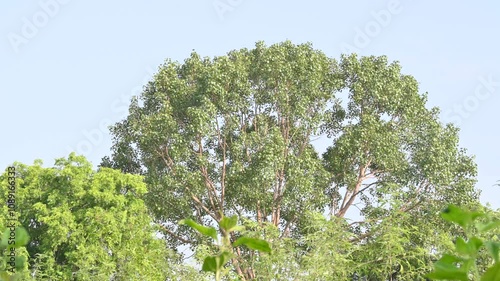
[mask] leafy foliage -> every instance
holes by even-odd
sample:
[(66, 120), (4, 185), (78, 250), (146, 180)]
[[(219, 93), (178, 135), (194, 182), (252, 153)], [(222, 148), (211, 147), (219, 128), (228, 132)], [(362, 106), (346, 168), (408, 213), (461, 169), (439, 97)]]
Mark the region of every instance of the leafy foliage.
[[(219, 252), (213, 256), (206, 256), (203, 262), (202, 270), (215, 273), (215, 277), (217, 281), (221, 280), (223, 268), (228, 261), (233, 257), (234, 259), (233, 248), (241, 246), (245, 246), (252, 250), (268, 253), (271, 253), (271, 249), (268, 242), (262, 239), (254, 238), (246, 236), (241, 236), (231, 243), (231, 237), (234, 231), (243, 231), (245, 227), (237, 225), (238, 220), (237, 216), (232, 216), (230, 217), (223, 217), (220, 222), (219, 225), (222, 236), (221, 240), (218, 244)], [(216, 228), (210, 227), (205, 227), (196, 223), (190, 219), (184, 219), (179, 222), (179, 224), (185, 224), (198, 231), (199, 233), (217, 240)]]
[[(402, 279), (422, 280), (431, 267), (433, 254), (448, 249), (447, 239), (461, 230), (444, 226), (436, 215), (444, 204), (475, 205), (479, 194), (474, 188), (476, 168), (472, 158), (458, 146), (458, 128), (441, 124), (438, 119), (439, 110), (426, 108), (426, 95), (419, 93), (417, 80), (401, 72), (401, 66), (396, 62), (389, 63), (386, 57), (370, 57), (344, 56), (338, 61), (313, 48), (310, 44), (295, 45), (288, 41), (268, 46), (259, 41), (253, 49), (234, 50), (223, 56), (203, 58), (194, 52), (182, 63), (166, 61), (140, 95), (132, 100), (127, 118), (110, 129), (114, 139), (111, 157), (104, 158), (101, 165), (143, 175), (149, 191), (144, 198), (157, 223), (163, 226), (168, 245), (173, 249), (181, 245), (204, 250), (210, 241), (176, 222), (189, 217), (188, 225), (220, 225), (224, 214), (236, 215), (251, 226), (252, 234), (273, 237), (269, 242), (277, 254), (269, 257), (241, 249), (228, 263), (234, 272), (245, 280), (257, 279), (316, 278), (367, 278), (371, 280)], [(319, 135), (326, 137), (330, 145), (323, 154), (315, 150), (312, 140)], [(327, 232), (336, 238), (326, 248)], [(200, 228), (205, 232), (213, 239), (213, 230)], [(312, 225), (312, 221), (323, 221), (325, 226)], [(335, 245), (342, 245), (338, 251), (332, 250)], [(312, 271), (320, 269), (324, 272), (317, 275)]]
[[(136, 175), (126, 174), (107, 168), (103, 168), (96, 172), (91, 169), (91, 164), (82, 157), (72, 154), (66, 159), (58, 159), (53, 168), (43, 168), (41, 162), (37, 160), (33, 166), (16, 163), (17, 178), (18, 216), (21, 224), (25, 226), (31, 237), (30, 243), (26, 245), (27, 253), (30, 258), (31, 275), (37, 280), (161, 280), (173, 278), (185, 269), (176, 266), (177, 260), (175, 254), (167, 249), (164, 241), (157, 236), (157, 228), (153, 227), (145, 206), (141, 198), (147, 190), (142, 178)], [(5, 198), (8, 192), (4, 189), (6, 176), (1, 175), (0, 198)], [(6, 209), (4, 208), (0, 217), (4, 217)]]
[[(456, 237), (454, 253), (448, 253), (443, 255), (434, 265), (434, 270), (426, 276), (435, 280), (461, 280), (466, 281), (470, 280), (491, 281), (500, 280), (500, 261), (499, 256), (500, 242), (492, 240), (487, 240), (473, 234), (483, 235), (492, 230), (500, 228), (500, 220), (487, 215), (487, 213), (479, 211), (469, 211), (450, 204), (441, 214), (444, 219), (460, 226), (464, 229), (466, 235), (465, 239), (461, 237)], [(486, 249), (489, 257), (487, 257), (489, 268), (481, 271), (476, 261), (481, 259), (481, 249)]]
[(27, 258), (24, 251), (20, 251), (19, 248), (24, 248), (29, 241), (30, 237), (25, 228), (20, 226), (12, 226), (10, 227), (6, 227), (2, 234), (0, 241), (0, 251), (2, 252), (2, 256), (0, 256), (0, 280), (4, 281), (11, 280), (20, 280), (27, 275), (25, 273)]

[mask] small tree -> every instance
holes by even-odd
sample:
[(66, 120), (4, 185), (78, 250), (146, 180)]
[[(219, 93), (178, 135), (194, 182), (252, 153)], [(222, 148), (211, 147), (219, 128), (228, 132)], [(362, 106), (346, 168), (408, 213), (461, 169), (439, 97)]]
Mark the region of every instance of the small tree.
[[(146, 191), (146, 187), (141, 176), (122, 173), (108, 168), (103, 168), (96, 172), (84, 157), (72, 154), (66, 159), (57, 159), (54, 168), (43, 168), (40, 160), (29, 166), (15, 162), (16, 176), (17, 216), (21, 224), (26, 227), (31, 236), (31, 241), (26, 246), (31, 262), (30, 269), (36, 280), (47, 278), (53, 280), (138, 280), (164, 280), (168, 277), (177, 278), (183, 270), (178, 264), (175, 254), (167, 249), (164, 241), (157, 236), (158, 229), (152, 225), (152, 221), (141, 198)], [(0, 176), (0, 201), (5, 200), (7, 195), (6, 185), (7, 173)], [(0, 217), (6, 217), (6, 209), (0, 209)]]

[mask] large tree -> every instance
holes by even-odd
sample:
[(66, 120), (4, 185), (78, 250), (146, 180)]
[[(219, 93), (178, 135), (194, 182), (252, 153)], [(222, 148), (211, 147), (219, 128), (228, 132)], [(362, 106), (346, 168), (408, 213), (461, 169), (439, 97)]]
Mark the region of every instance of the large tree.
[[(140, 95), (132, 100), (127, 118), (111, 127), (114, 142), (112, 155), (103, 159), (102, 165), (144, 175), (149, 191), (144, 198), (157, 223), (162, 227), (172, 248), (181, 244), (198, 245), (202, 240), (187, 228), (178, 227), (177, 220), (190, 217), (203, 224), (216, 224), (225, 215), (235, 214), (254, 222), (263, 229), (270, 225), (276, 227), (279, 234), (273, 241), (279, 246), (292, 238), (298, 250), (289, 254), (302, 268), (302, 274), (278, 265), (264, 279), (277, 273), (304, 278), (317, 267), (316, 258), (328, 264), (320, 252), (332, 254), (332, 249), (326, 250), (324, 233), (330, 233), (348, 245), (337, 251), (333, 260), (352, 267), (328, 276), (365, 276), (382, 279), (406, 266), (409, 273), (420, 276), (429, 264), (428, 260), (437, 238), (450, 232), (435, 220), (435, 214), (445, 203), (466, 204), (477, 202), (478, 195), (474, 187), (476, 169), (471, 157), (458, 147), (458, 131), (454, 126), (441, 124), (438, 119), (438, 109), (426, 109), (426, 96), (419, 93), (417, 81), (411, 76), (402, 74), (398, 62), (389, 63), (386, 57), (372, 57), (342, 56), (339, 62), (312, 48), (310, 44), (295, 45), (288, 41), (270, 46), (260, 42), (252, 49), (234, 50), (223, 56), (202, 59), (196, 52), (182, 63), (166, 61)], [(258, 263), (268, 259), (236, 248), (237, 257), (230, 262), (239, 276), (245, 279), (258, 278)], [(391, 236), (400, 237), (384, 253), (391, 261), (365, 251), (384, 244)], [(332, 144), (321, 157), (311, 141), (319, 136)], [(324, 228), (311, 225), (321, 215), (331, 227)], [(348, 213), (359, 221), (347, 223)], [(409, 249), (418, 249), (415, 255), (407, 254)], [(372, 271), (364, 263), (378, 269)]]

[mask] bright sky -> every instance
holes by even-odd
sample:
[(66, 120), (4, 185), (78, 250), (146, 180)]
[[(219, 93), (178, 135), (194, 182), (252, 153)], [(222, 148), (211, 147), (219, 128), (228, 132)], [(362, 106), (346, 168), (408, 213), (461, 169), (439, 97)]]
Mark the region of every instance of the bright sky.
[(83, 154), (96, 166), (102, 157), (110, 153), (111, 139), (106, 126), (126, 116), (130, 96), (139, 93), (142, 87), (166, 58), (183, 61), (193, 49), (203, 56), (222, 55), (231, 50), (244, 47), (252, 48), (256, 41), (264, 40), (268, 45), (289, 39), (295, 43), (310, 42), (331, 57), (339, 58), (341, 53), (354, 51), (362, 55), (384, 55), (401, 63), (404, 73), (413, 75), (420, 83), (421, 92), (429, 92), (429, 105), (442, 108), (442, 122), (454, 122), (461, 127), (461, 145), (476, 157), (479, 169), (478, 188), (483, 189), (482, 200), (500, 208), (500, 187), (493, 186), (500, 177), (500, 129), (498, 125), (500, 100), (500, 1), (413, 1), (409, 0), (361, 1), (271, 1), (257, 0), (149, 1), (42, 0), (38, 1), (0, 1), (0, 117), (2, 128), (0, 140), (0, 169), (16, 161), (31, 164), (34, 159), (42, 159), (47, 166), (52, 166), (55, 158), (64, 157), (73, 151)]

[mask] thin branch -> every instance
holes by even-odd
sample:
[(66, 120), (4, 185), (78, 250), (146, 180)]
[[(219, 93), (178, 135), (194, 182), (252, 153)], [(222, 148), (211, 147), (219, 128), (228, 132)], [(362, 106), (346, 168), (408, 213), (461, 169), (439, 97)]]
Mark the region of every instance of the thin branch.
[(356, 194), (357, 195), (363, 192), (374, 185), (381, 183), (380, 181), (376, 181), (378, 182), (374, 182), (369, 184), (363, 188), (359, 190)]
[(282, 234), (280, 238), (288, 237), (290, 232), (290, 227), (292, 223), (296, 220), (296, 218), (295, 213), (292, 217), (292, 219), (288, 220), (285, 226)]
[(365, 233), (361, 235), (354, 238), (351, 238), (349, 241), (349, 242), (354, 243), (354, 242), (358, 242), (372, 235), (374, 233), (370, 232), (366, 232), (368, 233)]
[(184, 243), (189, 244), (193, 244), (196, 242), (194, 241), (183, 238), (180, 236), (176, 234), (160, 223), (157, 223), (162, 229), (165, 232), (176, 239)]
[(209, 215), (215, 220), (218, 222), (219, 222), (220, 218), (212, 213), (201, 201), (201, 200), (192, 193), (190, 191), (187, 187), (185, 187), (191, 194), (191, 198)]
[(222, 143), (223, 161), (222, 173), (221, 180), (221, 198), (219, 202), (220, 202), (220, 208), (222, 211), (224, 206), (225, 192), (225, 187), (226, 169), (226, 137), (224, 137), (224, 142)]

